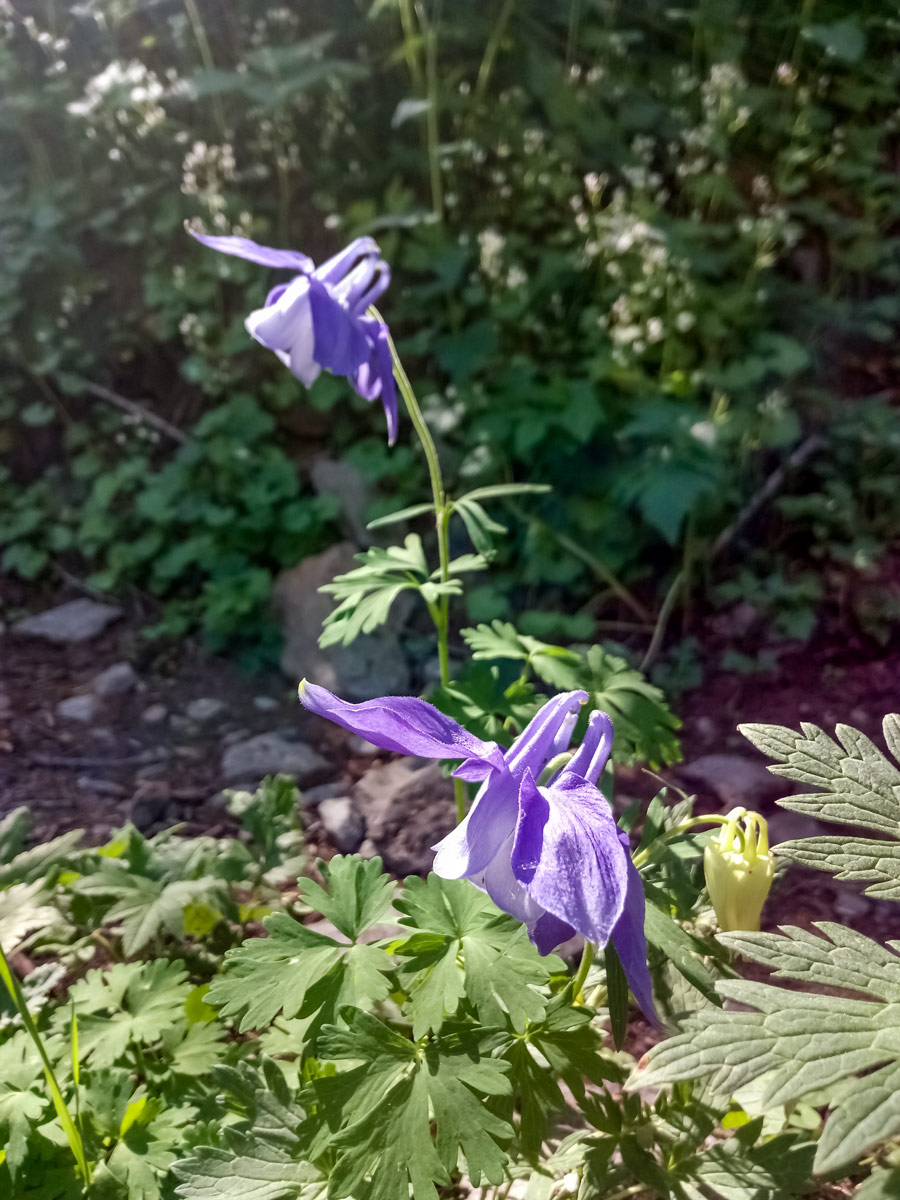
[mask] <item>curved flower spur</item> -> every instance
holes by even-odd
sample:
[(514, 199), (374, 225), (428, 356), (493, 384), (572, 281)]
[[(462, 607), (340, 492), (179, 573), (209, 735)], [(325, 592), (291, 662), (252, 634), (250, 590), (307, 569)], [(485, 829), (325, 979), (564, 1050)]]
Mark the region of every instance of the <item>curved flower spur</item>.
[(548, 700), (508, 750), (479, 739), (423, 700), (407, 697), (386, 697), (357, 704), (345, 702), (325, 689), (303, 681), (298, 692), (302, 703), (309, 709), (387, 750), (429, 758), (462, 761), (452, 774), (482, 784), (472, 806), (462, 823), (436, 846), (435, 873), (445, 878), (467, 878), (487, 893), (498, 907), (522, 921), (539, 952), (546, 955), (577, 932), (599, 948), (612, 940), (635, 998), (647, 1018), (658, 1023), (646, 957), (643, 886), (630, 857), (627, 835), (617, 828), (610, 806), (596, 785), (608, 760), (613, 742), (613, 724), (606, 713), (592, 712), (580, 748), (557, 769), (555, 762), (568, 748), (581, 707), (588, 694), (577, 690)]
[(387, 324), (365, 314), (390, 284), (390, 270), (373, 238), (359, 237), (319, 267), (303, 253), (266, 247), (244, 237), (203, 235), (187, 227), (187, 232), (206, 247), (268, 267), (296, 271), (294, 279), (270, 289), (263, 307), (250, 313), (245, 322), (246, 330), (262, 345), (272, 350), (300, 381), (310, 387), (324, 367), (336, 375), (346, 376), (357, 394), (370, 402), (380, 398), (387, 418), (389, 444), (395, 444), (398, 430), (398, 404)]

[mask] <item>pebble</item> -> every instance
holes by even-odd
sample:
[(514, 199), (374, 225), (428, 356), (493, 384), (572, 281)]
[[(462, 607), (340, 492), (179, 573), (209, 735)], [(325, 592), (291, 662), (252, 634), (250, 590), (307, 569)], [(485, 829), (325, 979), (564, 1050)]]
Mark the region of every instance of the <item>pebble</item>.
[(380, 753), (381, 748), (363, 738), (359, 735), (354, 734), (349, 737), (348, 748), (350, 754), (357, 756), (365, 756), (370, 757)]
[(252, 704), (259, 712), (271, 712), (277, 710), (280, 705), (279, 701), (275, 698), (270, 696), (261, 695), (253, 698)]
[(123, 661), (111, 665), (94, 677), (91, 686), (95, 694), (101, 697), (107, 697), (125, 695), (137, 689), (140, 683), (140, 678), (130, 663)]
[(760, 809), (770, 800), (791, 793), (790, 783), (772, 774), (765, 765), (762, 759), (756, 760), (735, 754), (710, 754), (679, 767), (679, 773), (692, 784), (713, 792), (723, 804), (729, 806), (743, 806), (749, 809)]
[(308, 783), (314, 783), (332, 770), (329, 762), (310, 747), (302, 743), (288, 742), (275, 733), (265, 733), (227, 745), (222, 755), (221, 772), (227, 782), (250, 779), (261, 780), (264, 776), (282, 774), (294, 777), (301, 787)]
[(200, 723), (210, 722), (224, 714), (227, 709), (227, 703), (221, 699), (210, 697), (204, 697), (193, 700), (186, 706), (185, 713), (189, 720)]
[(365, 836), (365, 823), (348, 796), (324, 799), (319, 806), (319, 818), (323, 826), (339, 849), (346, 853), (354, 853), (361, 844)]
[(301, 806), (306, 807), (320, 804), (326, 800), (347, 795), (348, 785), (339, 781), (334, 781), (317, 785), (304, 789), (301, 796)]
[(169, 719), (169, 724), (173, 732), (177, 734), (188, 734), (196, 732), (196, 724), (188, 717), (177, 714), (172, 714)]
[(56, 714), (63, 719), (88, 724), (94, 720), (99, 710), (99, 703), (96, 696), (88, 693), (67, 697), (56, 704)]
[(80, 598), (16, 622), (12, 628), (14, 633), (41, 638), (59, 644), (72, 644), (88, 641), (99, 635), (108, 625), (123, 615), (121, 608), (85, 598)]
[(156, 703), (146, 708), (142, 714), (141, 719), (145, 724), (154, 725), (162, 723), (166, 718), (168, 714), (168, 710), (164, 704), (160, 703)]

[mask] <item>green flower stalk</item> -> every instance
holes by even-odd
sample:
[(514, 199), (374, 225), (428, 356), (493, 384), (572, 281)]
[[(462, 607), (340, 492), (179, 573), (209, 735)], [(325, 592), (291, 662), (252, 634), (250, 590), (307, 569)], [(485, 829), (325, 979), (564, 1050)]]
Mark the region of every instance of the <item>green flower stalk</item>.
[(708, 841), (704, 853), (705, 878), (720, 929), (724, 932), (738, 930), (759, 930), (761, 911), (770, 890), (774, 874), (774, 862), (769, 850), (767, 825), (763, 816), (740, 807), (729, 812), (720, 832)]

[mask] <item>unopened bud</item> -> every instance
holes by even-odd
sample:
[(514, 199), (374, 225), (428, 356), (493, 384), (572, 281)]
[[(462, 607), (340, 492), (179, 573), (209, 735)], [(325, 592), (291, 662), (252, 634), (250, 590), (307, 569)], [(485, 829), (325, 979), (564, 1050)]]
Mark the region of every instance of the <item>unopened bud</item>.
[(704, 853), (704, 867), (707, 886), (721, 931), (759, 930), (762, 908), (771, 887), (774, 874), (774, 863), (769, 851), (767, 825), (765, 819), (757, 813), (736, 807), (729, 813), (721, 831), (708, 841)]

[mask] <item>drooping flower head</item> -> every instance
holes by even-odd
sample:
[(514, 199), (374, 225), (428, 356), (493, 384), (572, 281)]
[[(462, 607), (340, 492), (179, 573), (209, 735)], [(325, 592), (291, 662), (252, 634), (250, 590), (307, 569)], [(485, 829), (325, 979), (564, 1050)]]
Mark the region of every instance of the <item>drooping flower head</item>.
[(646, 954), (643, 887), (630, 856), (627, 836), (617, 828), (609, 805), (596, 785), (609, 757), (613, 739), (612, 720), (603, 712), (592, 712), (580, 748), (547, 780), (541, 779), (549, 765), (568, 748), (586, 692), (563, 693), (546, 703), (508, 750), (480, 740), (423, 700), (407, 697), (386, 697), (358, 704), (345, 703), (322, 687), (302, 682), (299, 696), (306, 707), (387, 750), (437, 759), (463, 760), (453, 775), (482, 783), (471, 809), (460, 825), (437, 845), (434, 872), (445, 878), (467, 878), (488, 893), (497, 906), (523, 922), (540, 953), (545, 955), (577, 932), (600, 947), (612, 940), (637, 1002), (649, 1019), (656, 1021)]
[(389, 444), (395, 443), (398, 426), (398, 406), (387, 325), (366, 314), (369, 307), (377, 301), (390, 283), (390, 271), (373, 239), (363, 236), (318, 267), (303, 253), (265, 247), (243, 237), (203, 235), (187, 229), (196, 240), (217, 251), (240, 257), (267, 267), (293, 270), (294, 278), (271, 289), (263, 307), (250, 313), (244, 324), (251, 336), (275, 353), (300, 381), (310, 387), (323, 368), (347, 378), (356, 392), (368, 401), (381, 400), (387, 417)]
[(738, 807), (731, 810), (719, 832), (708, 840), (704, 854), (705, 879), (721, 931), (759, 930), (762, 909), (771, 887), (774, 876), (774, 861), (769, 851), (767, 822), (760, 814)]

